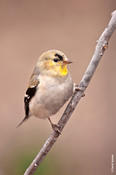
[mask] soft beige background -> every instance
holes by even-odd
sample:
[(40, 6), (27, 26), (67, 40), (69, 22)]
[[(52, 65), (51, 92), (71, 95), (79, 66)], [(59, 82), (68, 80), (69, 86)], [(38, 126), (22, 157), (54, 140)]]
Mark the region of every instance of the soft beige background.
[[(51, 132), (51, 128), (47, 120), (39, 120), (33, 117), (21, 127), (16, 130), (16, 126), (24, 116), (23, 102), (23, 98), (27, 85), (28, 79), (39, 56), (45, 50), (54, 48), (62, 50), (73, 62), (70, 69), (73, 78), (78, 84), (92, 56), (97, 40), (109, 21), (111, 12), (116, 8), (116, 0), (71, 0), (73, 1), (65, 0), (0, 0), (0, 81), (1, 79), (0, 88), (0, 122), (0, 175), (11, 175), (8, 171), (9, 163), (13, 162), (14, 155), (24, 149), (25, 150), (30, 149), (35, 146), (38, 151)], [(86, 92), (86, 96), (82, 99), (64, 130), (62, 135), (54, 146), (53, 150), (48, 154), (48, 161), (50, 156), (52, 153), (59, 162), (58, 167), (60, 167), (60, 174), (63, 175), (77, 174), (82, 175), (107, 175), (111, 174), (110, 170), (111, 166), (111, 154), (114, 153), (116, 159), (116, 91), (115, 93), (116, 85), (116, 31), (110, 40), (109, 47), (104, 56)], [(57, 122), (63, 111), (63, 109), (53, 118), (53, 122)], [(57, 169), (55, 173), (57, 175)]]

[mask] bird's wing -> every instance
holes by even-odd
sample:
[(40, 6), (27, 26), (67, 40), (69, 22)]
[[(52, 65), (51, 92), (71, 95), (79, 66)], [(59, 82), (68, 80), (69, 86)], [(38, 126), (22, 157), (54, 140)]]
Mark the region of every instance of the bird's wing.
[(34, 96), (36, 92), (37, 88), (39, 84), (39, 72), (38, 68), (35, 67), (35, 68), (31, 76), (29, 81), (29, 85), (26, 91), (26, 93), (24, 97), (24, 101), (25, 115), (24, 119), (19, 123), (17, 127), (19, 127), (25, 120), (29, 118), (29, 104), (31, 100)]
[(36, 92), (38, 84), (39, 84), (39, 80), (34, 80), (33, 83), (33, 85), (28, 87), (28, 89), (26, 91), (25, 97), (24, 97), (25, 111), (25, 115), (28, 119), (29, 113), (29, 104), (31, 100), (34, 96)]

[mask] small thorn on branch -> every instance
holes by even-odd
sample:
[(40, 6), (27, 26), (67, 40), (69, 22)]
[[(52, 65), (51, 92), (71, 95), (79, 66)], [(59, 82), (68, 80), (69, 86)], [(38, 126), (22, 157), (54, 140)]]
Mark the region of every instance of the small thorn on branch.
[(83, 92), (82, 97), (86, 96), (85, 95), (82, 89), (80, 89), (82, 88), (78, 86), (80, 85), (75, 85), (75, 90), (76, 92), (81, 91)]
[(108, 49), (108, 42), (104, 42), (102, 46), (101, 45), (101, 49), (100, 56), (103, 56), (105, 50)]
[(103, 47), (103, 51), (106, 51), (104, 50), (108, 49), (108, 42), (104, 43)]

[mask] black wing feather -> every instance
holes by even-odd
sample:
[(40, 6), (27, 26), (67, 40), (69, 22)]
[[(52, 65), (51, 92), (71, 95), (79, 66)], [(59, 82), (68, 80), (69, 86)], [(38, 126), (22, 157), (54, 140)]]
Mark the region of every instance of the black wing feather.
[(29, 118), (29, 104), (31, 100), (35, 94), (36, 92), (37, 86), (33, 86), (35, 87), (29, 87), (26, 92), (26, 94), (24, 98), (24, 102), (25, 112), (25, 116), (24, 119), (16, 126), (18, 127), (26, 120)]
[(24, 98), (25, 110), (25, 117), (26, 115), (28, 119), (29, 113), (29, 103), (34, 95), (35, 95), (36, 91), (36, 87), (37, 89), (36, 85), (35, 87), (29, 87), (26, 92), (26, 94)]
[(23, 120), (19, 123), (17, 127), (19, 127), (23, 122), (29, 118), (29, 111), (30, 113), (29, 108), (29, 104), (31, 100), (34, 96), (36, 92), (38, 84), (39, 84), (38, 75), (39, 77), (39, 71), (38, 67), (35, 67), (35, 68), (32, 75), (31, 74), (28, 90), (27, 88), (26, 94), (24, 98), (24, 104), (25, 112), (25, 116)]

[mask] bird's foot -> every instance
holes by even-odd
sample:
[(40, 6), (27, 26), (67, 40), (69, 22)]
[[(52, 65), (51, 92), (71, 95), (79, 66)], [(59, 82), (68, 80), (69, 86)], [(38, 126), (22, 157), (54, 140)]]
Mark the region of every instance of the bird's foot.
[(53, 124), (52, 122), (52, 126), (51, 124), (53, 130), (58, 133), (61, 134), (60, 128), (58, 124)]
[(51, 118), (50, 120), (50, 116), (48, 119), (52, 127), (53, 131), (58, 132), (56, 133), (61, 134), (60, 128), (61, 127), (57, 124), (52, 123)]

